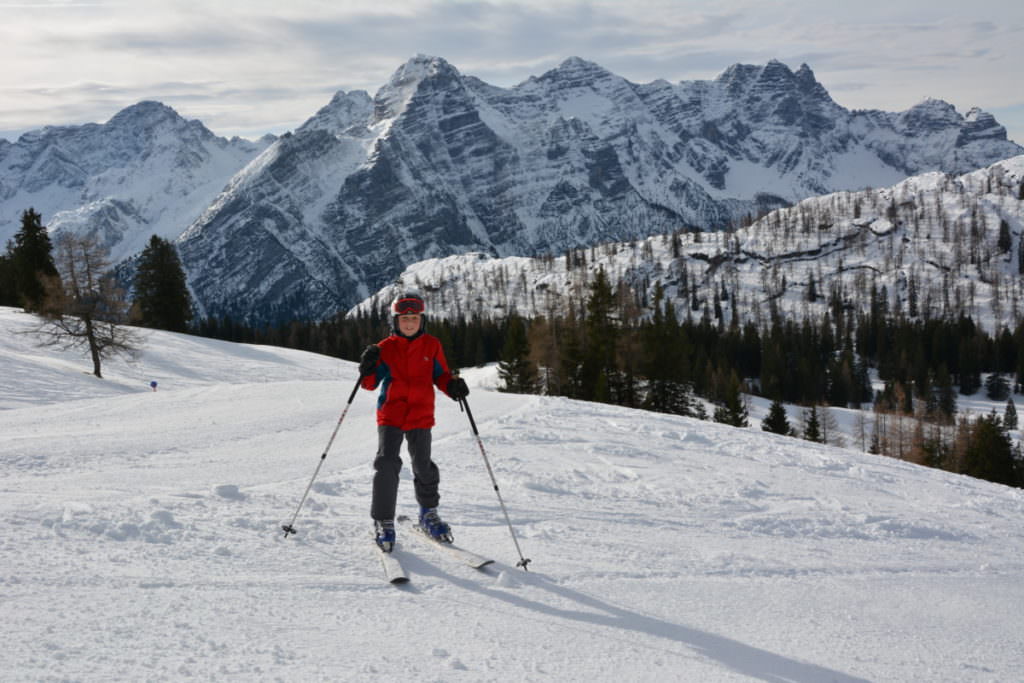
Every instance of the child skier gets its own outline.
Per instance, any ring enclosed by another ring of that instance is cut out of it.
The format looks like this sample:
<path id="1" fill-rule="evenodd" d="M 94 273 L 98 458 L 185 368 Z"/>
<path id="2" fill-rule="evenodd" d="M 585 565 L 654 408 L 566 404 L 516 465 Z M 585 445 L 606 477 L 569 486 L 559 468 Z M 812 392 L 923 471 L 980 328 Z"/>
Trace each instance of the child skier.
<path id="1" fill-rule="evenodd" d="M 438 499 L 439 470 L 431 458 L 431 429 L 434 424 L 434 385 L 456 401 L 468 396 L 469 391 L 465 381 L 450 372 L 439 340 L 424 331 L 425 302 L 417 293 L 409 292 L 395 298 L 391 306 L 393 333 L 377 344 L 368 346 L 361 355 L 359 367 L 363 389 L 372 390 L 381 387 L 377 408 L 378 448 L 375 460 L 371 509 L 376 542 L 384 552 L 391 552 L 395 543 L 394 522 L 401 465 L 400 451 L 403 439 L 407 442 L 414 475 L 415 497 L 420 506 L 419 524 L 431 537 L 444 542 L 452 542 L 451 528 L 440 519 L 437 511 Z"/>

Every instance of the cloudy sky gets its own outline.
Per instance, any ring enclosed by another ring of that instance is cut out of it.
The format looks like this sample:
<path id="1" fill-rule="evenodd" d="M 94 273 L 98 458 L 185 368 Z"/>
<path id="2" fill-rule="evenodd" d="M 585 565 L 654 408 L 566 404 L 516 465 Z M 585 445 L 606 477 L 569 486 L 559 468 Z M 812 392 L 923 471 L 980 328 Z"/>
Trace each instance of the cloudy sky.
<path id="1" fill-rule="evenodd" d="M 161 100 L 188 118 L 198 118 L 218 135 L 251 137 L 295 129 L 340 90 L 364 89 L 373 94 L 404 61 L 419 53 L 444 57 L 461 71 L 500 86 L 511 86 L 554 67 L 569 56 L 580 56 L 632 81 L 712 79 L 734 63 L 763 64 L 774 57 L 795 68 L 806 62 L 841 106 L 901 111 L 930 96 L 951 102 L 962 114 L 975 105 L 993 113 L 1017 143 L 1024 144 L 1024 4 L 1018 0 L 862 0 L 842 3 L 818 0 L 275 0 L 0 0 L 0 136 L 12 140 L 23 132 L 40 126 L 105 122 L 119 110 L 144 99 Z"/>

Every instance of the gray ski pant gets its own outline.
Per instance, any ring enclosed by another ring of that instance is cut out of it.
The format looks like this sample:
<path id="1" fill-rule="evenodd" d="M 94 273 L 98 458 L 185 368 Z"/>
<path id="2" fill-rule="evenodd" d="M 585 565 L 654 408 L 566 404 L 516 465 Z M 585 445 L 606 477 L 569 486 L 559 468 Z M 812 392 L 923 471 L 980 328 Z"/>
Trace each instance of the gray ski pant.
<path id="1" fill-rule="evenodd" d="M 378 449 L 374 464 L 373 493 L 371 507 L 371 517 L 376 520 L 395 519 L 400 470 L 403 464 L 400 453 L 403 438 L 407 442 L 414 476 L 415 497 L 420 506 L 431 508 L 437 507 L 439 502 L 439 470 L 431 458 L 431 429 L 415 429 L 404 432 L 399 428 L 380 424 L 378 428 Z"/>

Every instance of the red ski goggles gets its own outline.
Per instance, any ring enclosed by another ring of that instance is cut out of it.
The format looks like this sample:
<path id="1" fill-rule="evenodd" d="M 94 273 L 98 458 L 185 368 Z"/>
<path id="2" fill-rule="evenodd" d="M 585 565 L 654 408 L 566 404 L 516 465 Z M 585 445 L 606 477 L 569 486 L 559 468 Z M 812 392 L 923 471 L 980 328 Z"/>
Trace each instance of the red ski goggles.
<path id="1" fill-rule="evenodd" d="M 421 299 L 415 298 L 404 298 L 396 301 L 393 305 L 393 314 L 397 315 L 422 314 L 424 310 L 424 303 Z"/>

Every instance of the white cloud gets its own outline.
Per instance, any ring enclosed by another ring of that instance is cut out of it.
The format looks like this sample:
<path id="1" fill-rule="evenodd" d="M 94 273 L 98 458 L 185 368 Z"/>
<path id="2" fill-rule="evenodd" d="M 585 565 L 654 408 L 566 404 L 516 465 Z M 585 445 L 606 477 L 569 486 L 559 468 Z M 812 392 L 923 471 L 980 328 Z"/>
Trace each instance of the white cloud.
<path id="1" fill-rule="evenodd" d="M 901 111 L 927 96 L 946 99 L 963 111 L 972 106 L 1011 113 L 1024 104 L 1018 68 L 1024 57 L 1024 12 L 1016 2 L 980 0 L 970 3 L 917 0 L 898 2 L 821 3 L 801 0 L 765 3 L 752 0 L 686 1 L 446 0 L 393 0 L 382 2 L 312 0 L 268 1 L 157 0 L 150 2 L 0 2 L 4 17 L 0 30 L 0 134 L 48 125 L 101 121 L 140 99 L 161 99 L 187 117 L 199 118 L 217 133 L 254 135 L 296 127 L 329 99 L 334 90 L 360 88 L 374 92 L 399 65 L 417 52 L 442 56 L 463 71 L 500 86 L 514 85 L 576 54 L 633 81 L 711 78 L 735 62 L 761 63 L 775 57 L 795 67 L 806 61 L 840 105 Z M 1010 136 L 1024 142 L 1019 119 Z"/>

